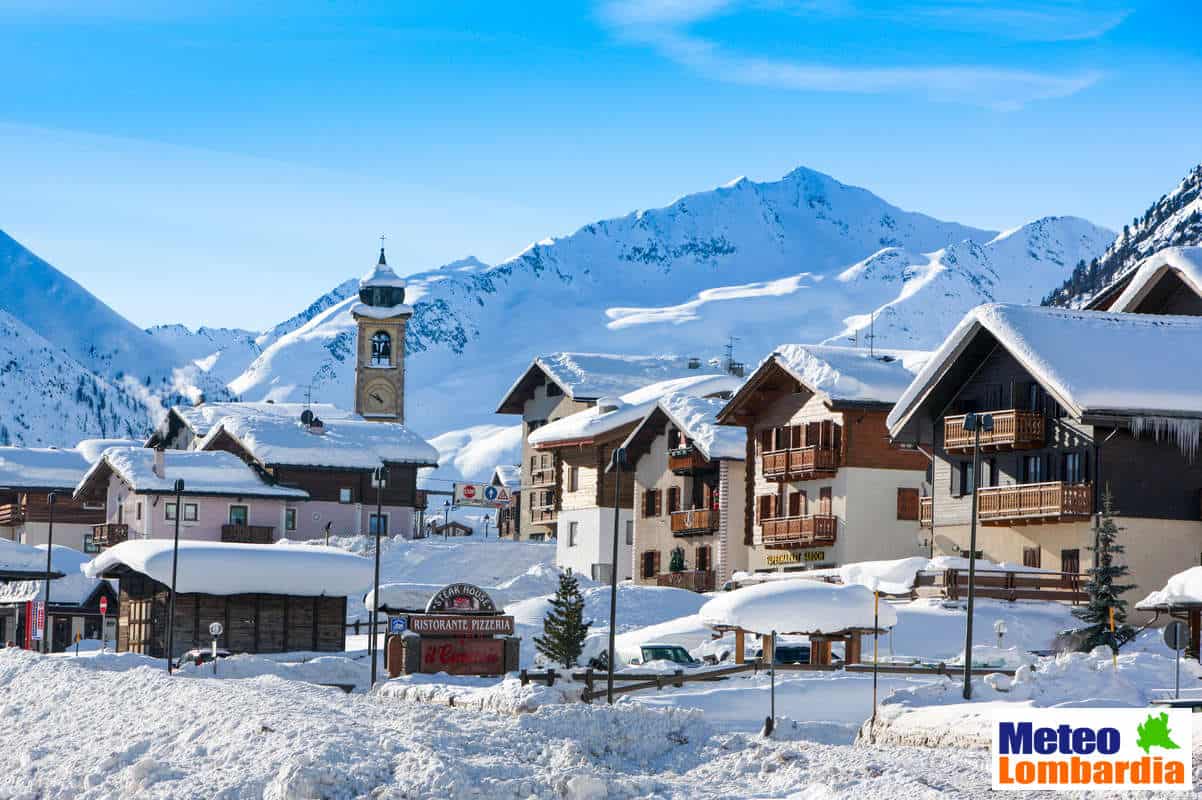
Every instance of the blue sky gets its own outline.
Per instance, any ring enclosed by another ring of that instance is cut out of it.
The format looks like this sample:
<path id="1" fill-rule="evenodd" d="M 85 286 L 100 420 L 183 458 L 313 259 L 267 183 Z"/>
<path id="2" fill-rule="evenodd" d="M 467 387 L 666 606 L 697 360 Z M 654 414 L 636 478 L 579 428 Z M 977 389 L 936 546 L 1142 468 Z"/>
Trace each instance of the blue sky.
<path id="1" fill-rule="evenodd" d="M 0 69 L 6 77 L 0 124 L 0 226 L 141 325 L 170 321 L 260 328 L 288 316 L 340 281 L 367 269 L 379 233 L 388 233 L 391 261 L 410 272 L 471 255 L 493 263 L 546 236 L 565 234 L 593 220 L 662 204 L 742 175 L 769 181 L 802 164 L 867 188 L 902 207 L 983 227 L 1006 228 L 1045 214 L 1075 214 L 1117 228 L 1174 185 L 1202 156 L 1199 31 L 1202 13 L 1188 3 L 927 1 L 885 4 L 850 0 L 609 0 L 544 3 L 381 3 L 76 0 L 0 0 Z"/>

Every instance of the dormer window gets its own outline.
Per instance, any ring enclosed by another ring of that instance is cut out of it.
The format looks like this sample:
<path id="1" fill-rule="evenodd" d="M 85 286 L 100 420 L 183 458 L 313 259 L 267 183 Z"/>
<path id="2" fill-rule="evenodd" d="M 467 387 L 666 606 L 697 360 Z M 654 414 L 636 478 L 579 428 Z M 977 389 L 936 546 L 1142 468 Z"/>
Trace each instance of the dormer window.
<path id="1" fill-rule="evenodd" d="M 382 331 L 378 331 L 372 335 L 371 342 L 371 366 L 391 366 L 391 336 L 386 332 Z"/>

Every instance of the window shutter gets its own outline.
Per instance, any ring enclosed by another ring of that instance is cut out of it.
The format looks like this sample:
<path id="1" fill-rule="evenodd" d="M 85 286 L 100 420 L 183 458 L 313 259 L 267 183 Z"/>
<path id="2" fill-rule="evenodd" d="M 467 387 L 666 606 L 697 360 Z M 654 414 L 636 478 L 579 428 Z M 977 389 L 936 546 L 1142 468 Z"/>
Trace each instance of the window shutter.
<path id="1" fill-rule="evenodd" d="M 820 490 L 820 514 L 825 515 L 832 515 L 832 491 L 830 487 L 825 487 Z"/>
<path id="2" fill-rule="evenodd" d="M 799 514 L 804 516 L 809 514 L 808 499 L 807 491 L 803 490 L 799 491 L 800 503 L 800 509 Z"/>
<path id="3" fill-rule="evenodd" d="M 949 470 L 950 476 L 950 494 L 954 496 L 962 496 L 963 467 L 963 463 L 952 463 Z"/>
<path id="4" fill-rule="evenodd" d="M 919 493 L 918 489 L 910 488 L 897 488 L 897 520 L 917 521 L 919 516 Z"/>
<path id="5" fill-rule="evenodd" d="M 806 425 L 806 446 L 818 446 L 820 443 L 821 422 L 811 422 Z"/>
<path id="6" fill-rule="evenodd" d="M 771 450 L 771 441 L 772 433 L 771 429 L 764 429 L 759 432 L 758 440 L 761 453 L 767 452 Z"/>
<path id="7" fill-rule="evenodd" d="M 761 495 L 758 499 L 758 521 L 762 523 L 764 519 L 768 519 L 771 515 L 770 503 L 771 497 L 767 495 Z"/>
<path id="8" fill-rule="evenodd" d="M 801 516 L 801 493 L 795 492 L 789 495 L 789 508 L 788 515 L 792 517 Z"/>
<path id="9" fill-rule="evenodd" d="M 662 490 L 657 489 L 654 494 L 654 516 L 662 516 L 663 512 L 663 497 Z"/>
<path id="10" fill-rule="evenodd" d="M 653 553 L 652 564 L 653 562 L 653 573 L 657 575 L 659 574 L 661 566 L 661 555 L 658 550 Z"/>

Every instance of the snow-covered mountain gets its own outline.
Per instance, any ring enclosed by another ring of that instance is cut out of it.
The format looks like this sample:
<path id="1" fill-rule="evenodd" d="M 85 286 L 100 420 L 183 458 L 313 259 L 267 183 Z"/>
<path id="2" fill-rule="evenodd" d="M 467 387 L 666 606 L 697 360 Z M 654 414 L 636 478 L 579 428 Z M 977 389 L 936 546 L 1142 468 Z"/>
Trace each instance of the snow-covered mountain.
<path id="1" fill-rule="evenodd" d="M 535 354 L 559 350 L 647 353 L 669 352 L 715 358 L 734 336 L 737 356 L 755 362 L 778 342 L 841 339 L 863 326 L 859 341 L 867 346 L 869 312 L 878 311 L 874 329 L 878 347 L 934 347 L 969 308 L 983 301 L 1035 302 L 1082 258 L 1095 258 L 1113 238 L 1113 233 L 1076 218 L 1046 218 L 1004 233 L 974 229 L 898 209 L 871 193 L 802 168 L 773 183 L 755 183 L 744 178 L 714 190 L 682 198 L 671 205 L 589 225 L 568 236 L 538 243 L 496 267 L 470 259 L 409 277 L 408 299 L 416 307 L 408 338 L 408 422 L 434 440 L 447 457 L 452 474 L 484 476 L 478 468 L 518 438 L 495 427 L 505 420 L 490 413 L 504 390 Z M 354 367 L 353 284 L 344 284 L 315 302 L 298 328 L 287 323 L 262 352 L 229 387 L 245 399 L 299 400 L 311 389 L 314 399 L 349 403 Z"/>

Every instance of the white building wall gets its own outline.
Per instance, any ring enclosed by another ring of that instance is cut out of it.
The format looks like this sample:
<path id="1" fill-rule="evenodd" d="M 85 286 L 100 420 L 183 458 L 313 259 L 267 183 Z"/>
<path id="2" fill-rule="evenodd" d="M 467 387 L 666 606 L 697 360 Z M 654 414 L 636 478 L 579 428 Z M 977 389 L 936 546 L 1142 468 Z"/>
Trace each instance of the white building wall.
<path id="1" fill-rule="evenodd" d="M 839 475 L 846 481 L 845 488 L 853 500 L 843 514 L 839 533 L 842 540 L 839 552 L 840 564 L 872 560 L 884 560 L 924 555 L 926 551 L 922 544 L 926 537 L 917 520 L 897 520 L 897 489 L 902 488 L 920 489 L 924 477 L 921 472 L 906 470 L 860 468 L 842 468 Z"/>
<path id="2" fill-rule="evenodd" d="M 558 530 L 556 562 L 561 569 L 569 569 L 588 578 L 593 578 L 596 573 L 594 567 L 598 565 L 608 565 L 612 562 L 613 530 L 614 518 L 612 509 L 592 509 L 562 510 L 558 516 Z M 621 509 L 618 519 L 619 528 L 618 535 L 619 550 L 618 554 L 619 580 L 629 580 L 632 576 L 632 547 L 626 543 L 625 533 L 626 523 L 634 517 L 629 509 Z M 576 545 L 570 545 L 569 529 L 574 521 L 577 525 Z"/>

